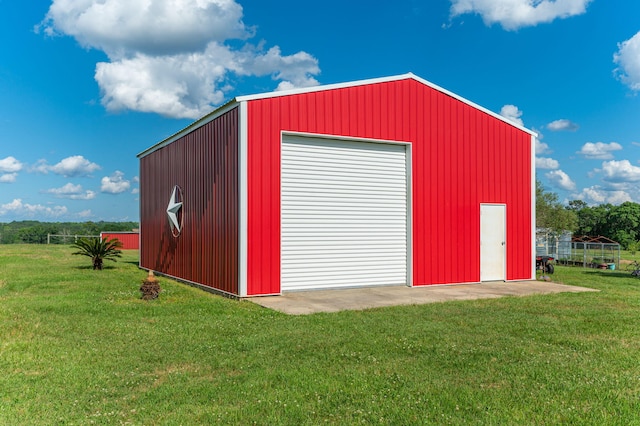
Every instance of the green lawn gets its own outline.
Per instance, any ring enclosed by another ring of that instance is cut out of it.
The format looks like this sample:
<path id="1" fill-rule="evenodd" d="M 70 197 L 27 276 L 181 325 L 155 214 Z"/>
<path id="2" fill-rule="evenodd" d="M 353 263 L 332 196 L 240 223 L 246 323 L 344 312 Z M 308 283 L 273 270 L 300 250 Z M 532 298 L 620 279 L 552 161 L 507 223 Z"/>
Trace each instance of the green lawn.
<path id="1" fill-rule="evenodd" d="M 126 253 L 118 263 L 106 262 L 104 271 L 92 271 L 89 258 L 69 255 L 74 249 L 61 246 L 0 245 L 0 424 L 130 424 L 134 425 L 251 424 L 271 425 L 364 424 L 620 424 L 640 424 L 640 280 L 620 271 L 605 271 L 558 267 L 553 280 L 601 289 L 596 293 L 572 293 L 387 308 L 292 317 L 242 301 L 228 300 L 160 277 L 163 292 L 157 301 L 140 301 L 139 285 L 146 274 L 137 268 L 137 252 Z"/>

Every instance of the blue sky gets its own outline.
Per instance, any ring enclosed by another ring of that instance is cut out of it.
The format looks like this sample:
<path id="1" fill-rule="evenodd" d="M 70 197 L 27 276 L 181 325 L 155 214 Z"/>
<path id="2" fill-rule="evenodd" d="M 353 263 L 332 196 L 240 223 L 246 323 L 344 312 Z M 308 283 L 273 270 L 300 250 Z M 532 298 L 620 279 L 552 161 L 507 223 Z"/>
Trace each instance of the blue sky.
<path id="1" fill-rule="evenodd" d="M 28 2 L 0 0 L 0 222 L 19 220 L 63 221 L 138 220 L 138 153 L 175 132 L 235 96 L 322 84 L 337 83 L 411 72 L 538 132 L 537 175 L 546 188 L 559 194 L 561 200 L 581 199 L 591 204 L 640 200 L 640 2 L 621 0 L 435 0 L 360 1 L 326 0 L 319 2 L 244 0 L 32 0 Z"/>

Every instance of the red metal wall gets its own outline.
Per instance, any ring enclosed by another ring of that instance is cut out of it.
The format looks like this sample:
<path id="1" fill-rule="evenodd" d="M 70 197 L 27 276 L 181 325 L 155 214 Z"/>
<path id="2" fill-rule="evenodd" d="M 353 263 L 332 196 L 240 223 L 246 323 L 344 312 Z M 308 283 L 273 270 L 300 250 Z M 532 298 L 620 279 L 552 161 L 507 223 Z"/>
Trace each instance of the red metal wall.
<path id="1" fill-rule="evenodd" d="M 238 221 L 239 215 L 238 192 L 238 108 L 234 108 L 173 142 L 145 156 L 140 159 L 140 186 L 141 245 L 140 262 L 141 267 L 200 284 L 233 294 L 238 294 Z M 166 211 L 174 185 L 181 186 L 183 198 L 183 226 L 181 234 L 176 238 L 172 235 Z"/>
<path id="2" fill-rule="evenodd" d="M 248 101 L 248 262 L 247 269 L 248 295 L 280 293 L 280 131 L 294 131 L 412 142 L 412 157 L 413 285 L 472 282 L 480 281 L 480 203 L 503 203 L 507 205 L 507 280 L 531 278 L 532 247 L 531 234 L 531 135 L 454 98 L 412 79 Z"/>
<path id="3" fill-rule="evenodd" d="M 122 243 L 122 249 L 131 249 L 135 250 L 139 249 L 139 233 L 135 232 L 101 232 L 100 236 L 109 240 L 116 238 Z"/>

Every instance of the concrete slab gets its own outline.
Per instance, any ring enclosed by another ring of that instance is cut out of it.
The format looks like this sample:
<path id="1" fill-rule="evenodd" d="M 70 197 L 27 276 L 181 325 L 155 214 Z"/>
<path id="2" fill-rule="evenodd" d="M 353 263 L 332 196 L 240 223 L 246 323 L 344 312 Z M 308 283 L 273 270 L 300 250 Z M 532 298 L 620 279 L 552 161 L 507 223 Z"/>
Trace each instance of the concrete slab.
<path id="1" fill-rule="evenodd" d="M 590 292 L 599 291 L 593 289 L 543 281 L 519 281 L 515 282 L 491 282 L 483 283 L 410 287 L 402 286 L 361 288 L 296 292 L 285 293 L 279 296 L 252 297 L 247 300 L 265 307 L 293 315 L 301 315 L 322 312 L 335 312 L 343 310 L 360 310 L 379 307 L 432 303 L 456 300 L 467 300 L 502 297 L 507 296 L 524 296 L 536 294 L 544 294 L 568 292 Z"/>

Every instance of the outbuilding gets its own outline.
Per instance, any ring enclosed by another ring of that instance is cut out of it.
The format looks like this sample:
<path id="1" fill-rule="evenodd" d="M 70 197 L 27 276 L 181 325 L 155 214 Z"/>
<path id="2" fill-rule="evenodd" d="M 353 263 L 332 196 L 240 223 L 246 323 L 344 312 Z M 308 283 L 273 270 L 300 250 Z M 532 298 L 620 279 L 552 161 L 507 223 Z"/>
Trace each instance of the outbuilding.
<path id="1" fill-rule="evenodd" d="M 240 297 L 280 294 L 289 291 L 368 286 L 407 286 L 525 280 L 535 278 L 535 133 L 411 73 L 396 76 L 238 97 L 140 154 L 140 266 L 214 291 Z"/>
<path id="2" fill-rule="evenodd" d="M 118 239 L 122 245 L 121 249 L 128 250 L 139 250 L 139 232 L 135 231 L 104 231 L 100 233 L 100 238 L 109 240 L 114 239 Z"/>

